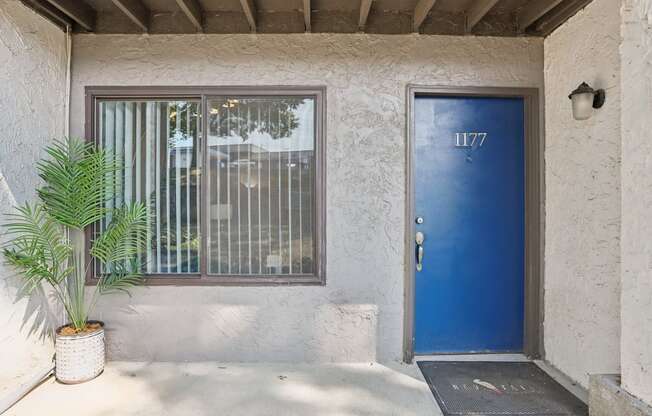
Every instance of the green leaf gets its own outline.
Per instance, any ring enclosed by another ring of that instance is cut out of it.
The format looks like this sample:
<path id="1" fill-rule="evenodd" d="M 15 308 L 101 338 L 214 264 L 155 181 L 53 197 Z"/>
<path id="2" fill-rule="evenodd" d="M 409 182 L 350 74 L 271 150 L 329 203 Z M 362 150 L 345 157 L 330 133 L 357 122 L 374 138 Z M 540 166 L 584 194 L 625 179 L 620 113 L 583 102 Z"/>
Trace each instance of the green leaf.
<path id="1" fill-rule="evenodd" d="M 143 275 L 137 270 L 141 270 L 137 260 L 133 259 L 125 264 L 125 263 L 114 264 L 111 272 L 103 275 L 98 282 L 98 289 L 101 294 L 105 294 L 119 292 L 129 294 L 128 290 L 134 286 L 141 284 L 143 280 Z"/>
<path id="2" fill-rule="evenodd" d="M 107 227 L 93 243 L 90 253 L 94 257 L 109 266 L 113 264 L 128 261 L 133 258 L 144 249 L 146 241 L 147 221 L 148 211 L 145 205 L 141 203 L 133 203 L 112 211 L 112 217 L 111 221 Z"/>
<path id="3" fill-rule="evenodd" d="M 16 212 L 8 215 L 8 222 L 4 224 L 10 239 L 3 251 L 4 256 L 7 262 L 17 268 L 26 278 L 29 290 L 35 289 L 43 280 L 53 285 L 58 285 L 70 274 L 71 270 L 66 263 L 73 249 L 66 239 L 60 224 L 45 211 L 42 205 L 25 203 L 27 204 L 16 208 Z"/>
<path id="4" fill-rule="evenodd" d="M 46 184 L 36 191 L 49 214 L 64 225 L 77 229 L 81 229 L 101 219 L 106 213 L 105 202 L 113 199 L 118 178 L 118 173 L 121 168 L 120 164 L 101 149 L 97 149 L 93 144 L 70 138 L 65 141 L 57 141 L 51 146 L 46 149 L 49 159 L 40 161 L 37 165 L 39 175 Z"/>

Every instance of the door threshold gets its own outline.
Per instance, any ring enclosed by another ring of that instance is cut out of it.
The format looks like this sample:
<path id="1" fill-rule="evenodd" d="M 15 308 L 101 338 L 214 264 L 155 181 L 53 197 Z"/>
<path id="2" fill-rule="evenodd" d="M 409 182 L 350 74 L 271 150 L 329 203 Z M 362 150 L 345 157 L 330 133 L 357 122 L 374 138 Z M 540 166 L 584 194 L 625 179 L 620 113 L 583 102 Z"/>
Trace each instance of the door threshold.
<path id="1" fill-rule="evenodd" d="M 497 354 L 478 354 L 471 353 L 467 354 L 448 354 L 426 355 L 414 355 L 414 361 L 478 361 L 501 362 L 530 362 L 531 360 L 521 353 Z"/>

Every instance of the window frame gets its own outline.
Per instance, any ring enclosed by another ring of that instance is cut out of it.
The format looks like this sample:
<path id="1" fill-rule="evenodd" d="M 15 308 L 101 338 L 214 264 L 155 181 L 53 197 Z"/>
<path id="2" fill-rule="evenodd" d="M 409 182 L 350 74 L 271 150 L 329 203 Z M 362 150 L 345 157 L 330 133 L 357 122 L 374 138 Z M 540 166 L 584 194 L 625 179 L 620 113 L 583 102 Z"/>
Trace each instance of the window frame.
<path id="1" fill-rule="evenodd" d="M 158 99 L 165 100 L 199 99 L 202 107 L 201 134 L 199 142 L 201 152 L 200 219 L 201 242 L 200 257 L 200 272 L 195 274 L 161 274 L 145 275 L 144 284 L 148 286 L 243 286 L 326 285 L 326 147 L 325 143 L 326 131 L 326 87 L 322 86 L 85 86 L 85 121 L 84 128 L 86 141 L 96 143 L 94 136 L 96 115 L 99 108 L 99 100 L 120 100 L 131 99 L 154 100 Z M 208 153 L 205 148 L 208 132 L 207 102 L 212 98 L 223 96 L 247 96 L 251 97 L 272 96 L 297 96 L 312 97 L 315 101 L 315 149 L 314 202 L 313 213 L 315 220 L 313 225 L 314 251 L 316 268 L 313 274 L 277 275 L 212 275 L 207 273 L 207 224 L 208 214 L 207 205 L 209 200 L 207 191 L 208 176 L 204 174 L 207 162 Z M 85 254 L 88 265 L 92 260 L 89 251 L 94 225 L 86 228 Z M 87 285 L 97 285 L 94 267 L 89 267 L 86 280 Z"/>

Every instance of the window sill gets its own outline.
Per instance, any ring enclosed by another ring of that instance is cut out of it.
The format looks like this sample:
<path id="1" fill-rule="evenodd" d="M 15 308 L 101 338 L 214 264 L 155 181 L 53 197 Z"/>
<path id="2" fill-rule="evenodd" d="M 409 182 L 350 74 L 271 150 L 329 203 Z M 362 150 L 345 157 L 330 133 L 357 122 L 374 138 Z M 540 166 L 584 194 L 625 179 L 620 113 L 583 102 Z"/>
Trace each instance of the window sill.
<path id="1" fill-rule="evenodd" d="M 325 286 L 326 282 L 324 276 L 307 275 L 291 276 L 242 276 L 238 275 L 226 276 L 227 275 L 220 276 L 178 275 L 161 275 L 154 277 L 148 277 L 144 279 L 143 286 L 240 286 L 244 287 L 251 286 Z M 92 278 L 86 281 L 86 286 L 93 286 L 97 284 L 98 279 Z"/>

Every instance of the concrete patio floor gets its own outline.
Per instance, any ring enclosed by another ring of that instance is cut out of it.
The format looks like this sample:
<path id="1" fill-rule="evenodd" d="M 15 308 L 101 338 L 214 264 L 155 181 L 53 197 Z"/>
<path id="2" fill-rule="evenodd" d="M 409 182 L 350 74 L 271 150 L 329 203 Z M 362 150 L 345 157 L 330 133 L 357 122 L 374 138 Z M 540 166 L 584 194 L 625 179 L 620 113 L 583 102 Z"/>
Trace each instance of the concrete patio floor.
<path id="1" fill-rule="evenodd" d="M 366 363 L 346 364 L 227 364 L 203 362 L 199 363 L 152 363 L 110 362 L 101 376 L 87 383 L 69 386 L 57 383 L 53 378 L 47 380 L 6 412 L 8 416 L 30 416 L 42 414 L 67 416 L 78 414 L 89 416 L 132 415 L 214 415 L 229 416 L 248 415 L 308 415 L 312 416 L 343 415 L 437 415 L 441 414 L 416 365 Z"/>

